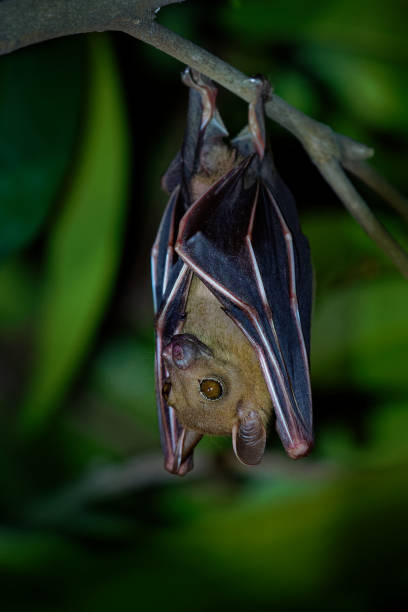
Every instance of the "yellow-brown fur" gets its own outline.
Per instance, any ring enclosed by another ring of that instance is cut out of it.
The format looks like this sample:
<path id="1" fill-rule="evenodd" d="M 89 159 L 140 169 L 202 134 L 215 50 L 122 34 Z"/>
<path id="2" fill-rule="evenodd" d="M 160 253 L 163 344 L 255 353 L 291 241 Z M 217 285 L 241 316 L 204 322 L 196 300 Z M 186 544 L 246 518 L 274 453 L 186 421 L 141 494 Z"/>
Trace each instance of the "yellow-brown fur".
<path id="1" fill-rule="evenodd" d="M 193 202 L 199 198 L 209 187 L 235 167 L 241 159 L 237 152 L 221 142 L 213 144 L 210 151 L 207 155 L 203 152 L 200 167 L 200 171 L 194 177 L 191 182 L 191 189 Z"/>
<path id="2" fill-rule="evenodd" d="M 239 408 L 257 410 L 265 426 L 273 405 L 254 349 L 237 326 L 224 312 L 219 301 L 197 277 L 193 276 L 186 307 L 186 321 L 182 332 L 192 334 L 212 350 L 212 356 L 201 355 L 192 366 L 185 370 L 180 370 L 173 364 L 169 364 L 171 383 L 169 402 L 176 410 L 179 421 L 185 427 L 204 434 L 223 435 L 231 434 L 232 427 L 237 420 L 237 412 Z M 206 400 L 199 392 L 201 379 L 212 376 L 223 381 L 224 391 L 223 397 L 215 401 Z"/>

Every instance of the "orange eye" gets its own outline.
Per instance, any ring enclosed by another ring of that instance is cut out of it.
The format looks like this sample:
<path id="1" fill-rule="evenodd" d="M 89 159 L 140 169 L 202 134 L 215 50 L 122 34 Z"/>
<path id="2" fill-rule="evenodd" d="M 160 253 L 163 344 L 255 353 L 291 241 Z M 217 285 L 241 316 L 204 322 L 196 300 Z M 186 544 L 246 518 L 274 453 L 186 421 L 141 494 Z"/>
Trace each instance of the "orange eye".
<path id="1" fill-rule="evenodd" d="M 207 399 L 212 401 L 217 400 L 221 398 L 223 394 L 223 387 L 221 382 L 215 379 L 211 378 L 205 378 L 200 383 L 200 391 L 201 395 Z"/>

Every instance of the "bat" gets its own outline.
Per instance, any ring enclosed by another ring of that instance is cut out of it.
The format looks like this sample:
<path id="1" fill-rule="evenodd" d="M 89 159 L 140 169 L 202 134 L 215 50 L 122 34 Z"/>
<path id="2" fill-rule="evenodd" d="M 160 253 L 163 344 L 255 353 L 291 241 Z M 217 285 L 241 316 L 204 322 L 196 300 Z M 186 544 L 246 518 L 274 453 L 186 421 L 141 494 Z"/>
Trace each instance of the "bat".
<path id="1" fill-rule="evenodd" d="M 289 456 L 295 458 L 307 455 L 313 444 L 312 408 L 309 367 L 312 284 L 312 269 L 308 243 L 301 231 L 294 199 L 277 172 L 265 138 L 264 103 L 270 91 L 269 85 L 264 78 L 254 79 L 256 93 L 248 111 L 248 124 L 229 145 L 224 142 L 228 134 L 216 106 L 217 90 L 212 81 L 188 67 L 183 74 L 183 82 L 190 88 L 187 124 L 182 147 L 163 178 L 163 186 L 170 196 L 152 250 L 151 262 L 156 344 L 155 361 L 156 393 L 161 440 L 166 470 L 182 476 L 192 469 L 194 448 L 204 435 L 230 435 L 236 458 L 248 465 L 258 464 L 264 455 L 267 426 L 274 412 L 276 419 L 276 429 Z"/>

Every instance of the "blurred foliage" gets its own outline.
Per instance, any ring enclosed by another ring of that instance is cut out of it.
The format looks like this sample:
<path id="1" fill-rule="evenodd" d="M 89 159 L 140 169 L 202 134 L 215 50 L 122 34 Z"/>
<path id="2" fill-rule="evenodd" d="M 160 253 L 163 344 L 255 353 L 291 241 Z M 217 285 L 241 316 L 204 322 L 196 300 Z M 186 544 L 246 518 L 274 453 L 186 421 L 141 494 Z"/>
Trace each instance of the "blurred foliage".
<path id="1" fill-rule="evenodd" d="M 180 64 L 121 34 L 71 37 L 25 49 L 0 59 L 0 417 L 2 432 L 0 471 L 0 556 L 2 604 L 5 610 L 108 611 L 130 607 L 246 610 L 256 606 L 286 610 L 387 609 L 398 603 L 408 580 L 406 558 L 408 388 L 407 365 L 408 330 L 406 282 L 342 208 L 296 142 L 278 127 L 268 123 L 277 166 L 295 195 L 314 258 L 316 294 L 312 336 L 312 378 L 316 419 L 316 448 L 310 457 L 296 464 L 286 457 L 274 435 L 262 466 L 245 470 L 232 461 L 229 441 L 209 438 L 197 451 L 195 471 L 182 480 L 167 475 L 162 468 L 154 400 L 152 310 L 149 286 L 149 251 L 165 202 L 159 179 L 179 147 L 184 126 L 187 92 L 179 81 Z M 373 164 L 402 191 L 408 193 L 407 153 L 408 149 L 406 6 L 398 0 L 314 0 L 307 3 L 296 0 L 235 0 L 212 3 L 198 1 L 162 8 L 158 20 L 248 73 L 266 72 L 280 96 L 335 128 L 376 148 Z M 234 134 L 246 120 L 246 105 L 222 90 L 219 102 L 225 123 Z M 383 222 L 407 245 L 407 228 L 370 190 L 358 185 Z"/>
<path id="2" fill-rule="evenodd" d="M 83 41 L 68 39 L 62 43 L 56 42 L 3 57 L 0 66 L 0 80 L 2 84 L 0 102 L 0 259 L 25 246 L 38 232 L 61 188 L 61 184 L 73 154 L 73 149 L 81 111 L 81 90 L 83 83 L 86 57 Z"/>
<path id="3" fill-rule="evenodd" d="M 102 40 L 96 38 L 90 48 L 90 74 L 86 124 L 83 130 L 81 148 L 77 155 L 77 168 L 66 191 L 61 214 L 49 234 L 47 249 L 47 260 L 44 284 L 44 296 L 37 333 L 37 347 L 35 364 L 21 416 L 24 428 L 31 430 L 42 424 L 70 381 L 73 372 L 80 365 L 83 355 L 98 323 L 116 271 L 122 236 L 122 225 L 127 194 L 128 155 L 126 126 L 117 77 L 110 50 Z"/>

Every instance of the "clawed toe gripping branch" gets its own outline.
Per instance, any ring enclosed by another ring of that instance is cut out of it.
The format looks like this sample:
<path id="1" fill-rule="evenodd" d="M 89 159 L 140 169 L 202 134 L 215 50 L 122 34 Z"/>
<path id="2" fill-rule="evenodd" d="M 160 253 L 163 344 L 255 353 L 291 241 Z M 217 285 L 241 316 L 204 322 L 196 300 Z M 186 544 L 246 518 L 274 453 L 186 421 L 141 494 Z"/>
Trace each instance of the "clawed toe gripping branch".
<path id="1" fill-rule="evenodd" d="M 197 70 L 249 103 L 254 97 L 254 82 L 241 72 L 205 50 L 155 22 L 156 13 L 162 7 L 182 0 L 73 0 L 4 0 L 0 4 L 0 55 L 37 42 L 72 34 L 100 31 L 122 31 L 153 46 Z M 344 172 L 344 168 L 358 177 L 387 201 L 400 214 L 408 220 L 408 201 L 380 176 L 364 161 L 373 155 L 373 149 L 334 132 L 329 127 L 310 118 L 272 92 L 270 98 L 265 107 L 267 116 L 290 131 L 302 144 L 312 160 L 344 205 L 366 232 L 389 257 L 404 277 L 408 278 L 408 254 L 400 246 L 377 219 Z"/>

